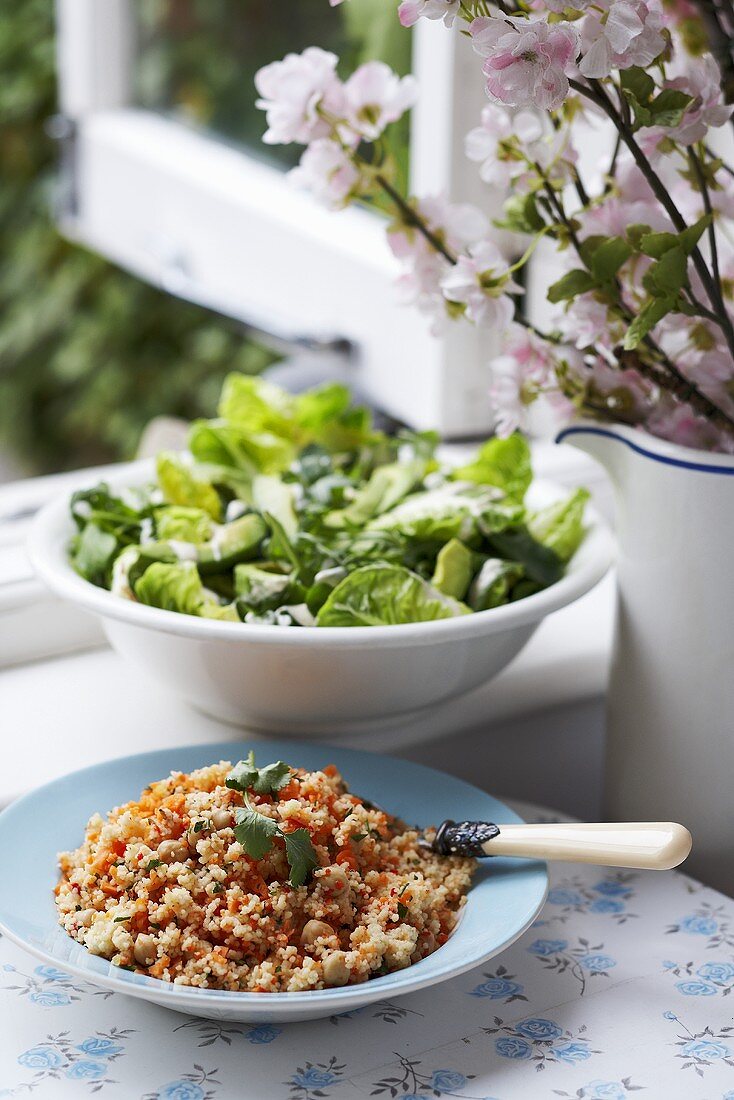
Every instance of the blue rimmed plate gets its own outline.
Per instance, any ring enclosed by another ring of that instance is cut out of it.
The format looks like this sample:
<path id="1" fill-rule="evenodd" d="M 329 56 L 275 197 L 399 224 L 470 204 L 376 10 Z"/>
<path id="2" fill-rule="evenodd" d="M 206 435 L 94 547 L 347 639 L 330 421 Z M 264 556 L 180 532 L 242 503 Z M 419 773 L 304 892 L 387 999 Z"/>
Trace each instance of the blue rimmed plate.
<path id="1" fill-rule="evenodd" d="M 123 970 L 91 954 L 58 926 L 52 890 L 58 878 L 57 852 L 79 846 L 88 817 L 138 797 L 143 787 L 177 769 L 187 772 L 223 759 L 237 761 L 254 747 L 260 761 L 281 758 L 310 770 L 334 763 L 355 793 L 424 828 L 448 817 L 510 823 L 521 820 L 509 808 L 486 793 L 455 778 L 410 762 L 332 746 L 290 741 L 259 740 L 252 743 L 228 742 L 145 753 L 114 760 L 69 774 L 34 791 L 0 813 L 0 931 L 35 956 L 97 986 L 148 1000 L 171 1009 L 213 1019 L 273 1023 L 312 1019 L 360 1008 L 372 1002 L 397 996 L 444 981 L 485 962 L 515 941 L 532 922 L 543 905 L 547 888 L 547 873 L 543 863 L 497 858 L 481 863 L 458 926 L 446 944 L 418 964 L 359 985 L 307 992 L 264 994 L 216 991 L 176 985 Z"/>

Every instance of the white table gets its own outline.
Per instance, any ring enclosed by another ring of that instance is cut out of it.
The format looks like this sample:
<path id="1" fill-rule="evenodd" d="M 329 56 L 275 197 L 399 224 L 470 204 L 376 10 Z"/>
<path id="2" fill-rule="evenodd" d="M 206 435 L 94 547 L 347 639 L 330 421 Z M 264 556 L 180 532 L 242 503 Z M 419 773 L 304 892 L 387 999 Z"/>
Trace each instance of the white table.
<path id="1" fill-rule="evenodd" d="M 93 987 L 48 968 L 5 941 L 0 943 L 0 1096 L 38 1095 L 39 1100 L 74 1100 L 97 1091 L 110 1100 L 307 1100 L 471 1098 L 475 1100 L 542 1100 L 555 1097 L 622 1100 L 639 1090 L 652 1100 L 734 1100 L 734 921 L 734 903 L 678 873 L 619 873 L 604 869 L 556 864 L 547 904 L 534 926 L 502 956 L 450 982 L 391 1002 L 380 1002 L 350 1015 L 301 1024 L 253 1027 L 195 1019 Z M 525 807 L 525 817 L 539 816 Z"/>

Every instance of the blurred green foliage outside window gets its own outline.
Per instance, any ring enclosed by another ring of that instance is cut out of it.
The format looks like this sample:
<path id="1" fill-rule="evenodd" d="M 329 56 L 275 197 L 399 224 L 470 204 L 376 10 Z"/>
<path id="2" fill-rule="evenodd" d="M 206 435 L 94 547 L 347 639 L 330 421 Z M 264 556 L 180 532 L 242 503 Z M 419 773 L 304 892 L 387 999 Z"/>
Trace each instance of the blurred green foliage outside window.
<path id="1" fill-rule="evenodd" d="M 45 128 L 56 109 L 53 0 L 0 1 L 0 275 L 0 450 L 16 456 L 31 471 L 53 471 L 132 456 L 143 426 L 155 415 L 166 414 L 189 418 L 212 413 L 223 376 L 232 369 L 258 373 L 273 360 L 272 353 L 245 339 L 235 324 L 148 286 L 98 257 L 60 237 L 51 214 L 58 153 Z M 333 9 L 326 5 L 290 0 L 294 13 L 308 9 L 308 18 L 279 19 L 273 38 L 272 0 L 147 0 L 140 4 L 141 42 L 137 77 L 139 102 L 253 145 L 262 131 L 262 117 L 254 108 L 253 72 L 259 65 L 321 40 L 344 52 L 347 65 L 378 55 L 405 72 L 409 49 L 407 37 L 393 38 L 394 8 L 379 0 Z"/>

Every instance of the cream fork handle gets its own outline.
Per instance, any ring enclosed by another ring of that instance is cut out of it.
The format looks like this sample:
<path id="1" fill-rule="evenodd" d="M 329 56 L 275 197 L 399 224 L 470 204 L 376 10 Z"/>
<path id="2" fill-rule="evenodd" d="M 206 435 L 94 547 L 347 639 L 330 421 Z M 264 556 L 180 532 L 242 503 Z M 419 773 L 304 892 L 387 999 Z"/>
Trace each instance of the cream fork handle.
<path id="1" fill-rule="evenodd" d="M 643 822 L 639 823 L 579 823 L 511 824 L 500 825 L 500 834 L 482 845 L 485 854 L 569 861 L 630 868 L 666 870 L 677 866 L 686 859 L 691 849 L 692 839 L 688 830 L 681 825 L 671 822 Z"/>

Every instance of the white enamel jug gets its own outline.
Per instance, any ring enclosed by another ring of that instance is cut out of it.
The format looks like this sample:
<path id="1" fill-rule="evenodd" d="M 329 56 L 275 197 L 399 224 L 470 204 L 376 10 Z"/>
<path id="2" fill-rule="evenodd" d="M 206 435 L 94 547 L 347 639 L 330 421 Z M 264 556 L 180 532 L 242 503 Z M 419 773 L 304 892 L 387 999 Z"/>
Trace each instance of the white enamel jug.
<path id="1" fill-rule="evenodd" d="M 564 430 L 557 438 L 575 445 L 603 464 L 615 485 L 619 545 L 617 614 L 609 696 L 604 814 L 611 820 L 673 819 L 682 821 L 693 833 L 693 853 L 687 865 L 695 876 L 729 894 L 734 894 L 734 457 L 706 453 L 674 445 L 625 426 L 581 423 Z"/>

